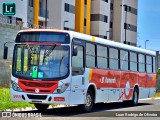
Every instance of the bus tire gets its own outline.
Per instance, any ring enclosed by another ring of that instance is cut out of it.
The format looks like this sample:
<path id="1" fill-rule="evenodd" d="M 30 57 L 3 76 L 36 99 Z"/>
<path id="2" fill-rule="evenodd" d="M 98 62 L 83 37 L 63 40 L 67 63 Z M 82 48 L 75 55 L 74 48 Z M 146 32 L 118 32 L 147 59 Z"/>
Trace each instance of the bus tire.
<path id="1" fill-rule="evenodd" d="M 138 105 L 139 93 L 138 89 L 139 88 L 135 87 L 133 92 L 132 101 L 131 99 L 130 104 L 134 106 Z"/>
<path id="2" fill-rule="evenodd" d="M 90 112 L 92 110 L 94 102 L 93 94 L 91 90 L 88 90 L 86 96 L 86 100 L 85 104 L 82 105 L 82 107 L 83 111 L 88 112 Z"/>
<path id="3" fill-rule="evenodd" d="M 40 111 L 44 111 L 47 110 L 48 106 L 49 108 L 49 104 L 42 104 L 36 103 L 34 104 L 36 108 Z"/>

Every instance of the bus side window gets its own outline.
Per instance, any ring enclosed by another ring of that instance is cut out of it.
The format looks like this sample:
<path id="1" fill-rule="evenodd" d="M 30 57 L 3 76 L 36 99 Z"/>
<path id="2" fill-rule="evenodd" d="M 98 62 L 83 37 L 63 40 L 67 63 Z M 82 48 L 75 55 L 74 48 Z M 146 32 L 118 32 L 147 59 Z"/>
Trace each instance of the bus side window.
<path id="1" fill-rule="evenodd" d="M 83 64 L 84 58 L 84 52 L 83 47 L 78 45 L 74 45 L 74 47 L 77 47 L 77 55 L 76 56 L 72 56 L 72 74 L 73 76 L 78 75 L 82 75 L 84 72 L 84 62 Z"/>

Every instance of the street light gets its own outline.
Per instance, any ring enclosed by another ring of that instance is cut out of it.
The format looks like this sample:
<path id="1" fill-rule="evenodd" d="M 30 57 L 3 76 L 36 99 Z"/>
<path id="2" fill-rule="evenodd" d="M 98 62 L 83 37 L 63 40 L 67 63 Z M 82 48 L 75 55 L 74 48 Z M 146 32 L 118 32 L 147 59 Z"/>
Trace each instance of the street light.
<path id="1" fill-rule="evenodd" d="M 145 50 L 146 48 L 146 43 L 150 40 L 145 40 Z"/>
<path id="2" fill-rule="evenodd" d="M 63 22 L 63 27 L 65 31 L 65 23 L 70 21 L 66 20 Z"/>

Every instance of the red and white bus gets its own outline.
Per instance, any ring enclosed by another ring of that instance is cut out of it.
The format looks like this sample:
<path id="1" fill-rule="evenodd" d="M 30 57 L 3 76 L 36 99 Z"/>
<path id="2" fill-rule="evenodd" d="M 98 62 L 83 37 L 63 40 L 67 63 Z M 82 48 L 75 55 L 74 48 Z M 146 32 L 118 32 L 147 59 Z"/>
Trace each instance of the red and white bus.
<path id="1" fill-rule="evenodd" d="M 106 103 L 111 102 L 121 102 L 129 100 L 132 105 L 138 105 L 138 99 L 151 97 L 156 91 L 156 82 L 155 61 L 156 53 L 152 51 L 139 48 L 107 40 L 71 31 L 67 31 L 48 29 L 32 29 L 30 30 L 21 30 L 17 35 L 14 48 L 11 80 L 11 84 L 10 88 L 12 101 L 26 101 L 35 104 L 36 109 L 43 110 L 47 109 L 50 104 L 79 105 L 86 111 L 91 111 L 94 104 L 104 102 Z"/>

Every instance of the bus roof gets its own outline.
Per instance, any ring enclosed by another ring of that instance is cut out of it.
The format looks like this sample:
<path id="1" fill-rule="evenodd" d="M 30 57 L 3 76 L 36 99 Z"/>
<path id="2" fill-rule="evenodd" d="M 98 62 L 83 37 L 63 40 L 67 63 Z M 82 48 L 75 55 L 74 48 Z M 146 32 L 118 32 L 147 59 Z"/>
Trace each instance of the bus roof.
<path id="1" fill-rule="evenodd" d="M 117 42 L 105 39 L 103 39 L 98 37 L 94 37 L 94 42 L 93 40 L 93 36 L 88 35 L 80 33 L 74 32 L 73 33 L 73 37 L 78 38 L 80 38 L 84 40 L 98 43 L 105 45 L 106 45 L 118 48 L 127 50 L 131 51 L 138 52 L 145 54 L 156 56 L 156 52 L 154 51 L 144 49 L 129 45 L 125 44 L 124 44 Z"/>
<path id="2" fill-rule="evenodd" d="M 42 31 L 57 32 L 65 32 L 70 34 L 71 38 L 77 38 L 81 39 L 85 41 L 88 41 L 97 43 L 110 46 L 118 48 L 127 50 L 131 51 L 138 52 L 151 55 L 156 56 L 156 52 L 154 51 L 144 49 L 136 47 L 133 46 L 120 43 L 105 39 L 99 38 L 100 37 L 95 37 L 88 35 L 72 31 L 61 30 L 57 29 L 25 29 L 27 30 L 22 30 L 18 32 L 25 32 L 38 31 Z"/>

